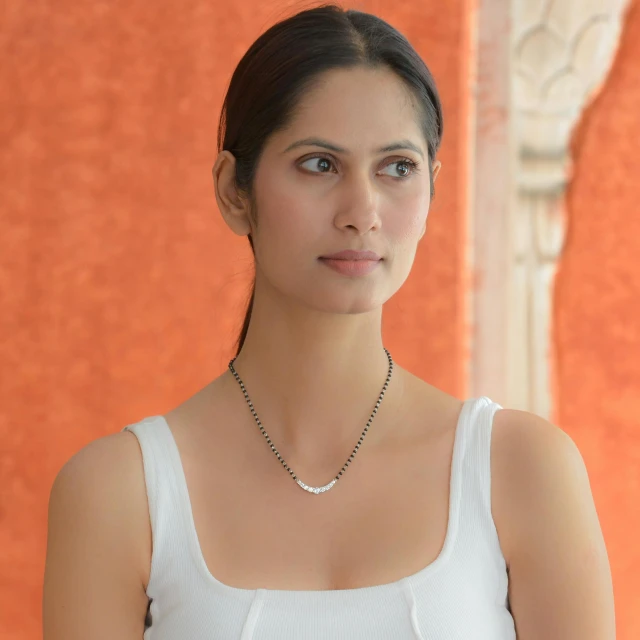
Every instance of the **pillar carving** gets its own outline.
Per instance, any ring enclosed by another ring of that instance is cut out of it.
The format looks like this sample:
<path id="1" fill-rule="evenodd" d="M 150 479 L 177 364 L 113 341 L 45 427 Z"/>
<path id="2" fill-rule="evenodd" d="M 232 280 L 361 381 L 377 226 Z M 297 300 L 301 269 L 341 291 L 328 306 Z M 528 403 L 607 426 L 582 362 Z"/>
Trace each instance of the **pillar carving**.
<path id="1" fill-rule="evenodd" d="M 570 138 L 581 113 L 604 81 L 616 50 L 627 0 L 512 0 L 512 125 L 516 159 L 514 185 L 514 204 L 511 214 L 512 256 L 508 311 L 508 402 L 511 407 L 532 411 L 544 417 L 552 418 L 551 384 L 554 374 L 550 348 L 551 328 L 551 305 L 556 268 L 564 246 L 566 231 L 564 195 L 571 172 L 569 149 Z"/>

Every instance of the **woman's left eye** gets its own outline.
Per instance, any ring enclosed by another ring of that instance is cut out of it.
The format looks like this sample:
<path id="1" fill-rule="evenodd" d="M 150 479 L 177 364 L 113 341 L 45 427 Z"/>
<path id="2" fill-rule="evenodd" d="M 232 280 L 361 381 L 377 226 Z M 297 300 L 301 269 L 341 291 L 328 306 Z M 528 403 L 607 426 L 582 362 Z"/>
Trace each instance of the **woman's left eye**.
<path id="1" fill-rule="evenodd" d="M 386 175 L 392 175 L 392 177 L 400 178 L 404 178 L 408 177 L 414 173 L 417 169 L 417 163 L 411 160 L 407 159 L 395 161 L 386 166 L 385 169 L 389 168 L 389 167 L 393 168 L 394 173 Z"/>

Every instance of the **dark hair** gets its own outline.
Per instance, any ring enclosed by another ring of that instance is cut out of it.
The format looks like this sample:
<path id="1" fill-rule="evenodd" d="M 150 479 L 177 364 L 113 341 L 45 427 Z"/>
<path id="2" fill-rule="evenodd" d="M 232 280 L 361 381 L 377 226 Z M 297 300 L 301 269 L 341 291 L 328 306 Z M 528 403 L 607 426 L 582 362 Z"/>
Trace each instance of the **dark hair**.
<path id="1" fill-rule="evenodd" d="M 424 62 L 404 36 L 385 21 L 373 15 L 330 4 L 302 11 L 273 25 L 255 41 L 240 61 L 233 73 L 221 112 L 218 134 L 218 152 L 228 149 L 236 158 L 236 186 L 253 203 L 252 184 L 259 159 L 268 137 L 287 125 L 302 95 L 319 75 L 329 70 L 359 66 L 375 68 L 386 67 L 393 71 L 405 82 L 422 107 L 422 130 L 428 146 L 429 170 L 433 194 L 433 164 L 443 133 L 442 107 L 433 77 Z M 255 280 L 237 345 L 236 356 L 244 344 L 251 316 L 255 293 Z M 253 241 L 249 234 L 249 243 L 255 255 Z"/>

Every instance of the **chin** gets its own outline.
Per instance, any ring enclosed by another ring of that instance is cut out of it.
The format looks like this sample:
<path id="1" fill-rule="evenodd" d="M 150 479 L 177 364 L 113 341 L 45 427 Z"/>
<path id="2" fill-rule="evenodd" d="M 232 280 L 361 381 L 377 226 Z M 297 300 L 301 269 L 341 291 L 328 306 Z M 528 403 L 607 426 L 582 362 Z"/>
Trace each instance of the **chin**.
<path id="1" fill-rule="evenodd" d="M 317 290 L 310 296 L 309 288 L 305 293 L 304 298 L 307 305 L 317 310 L 325 313 L 342 314 L 362 314 L 376 311 L 381 308 L 384 303 L 390 296 L 383 295 L 384 292 L 373 290 L 375 287 L 367 291 L 358 292 L 354 291 L 328 291 L 323 287 L 322 291 Z"/>

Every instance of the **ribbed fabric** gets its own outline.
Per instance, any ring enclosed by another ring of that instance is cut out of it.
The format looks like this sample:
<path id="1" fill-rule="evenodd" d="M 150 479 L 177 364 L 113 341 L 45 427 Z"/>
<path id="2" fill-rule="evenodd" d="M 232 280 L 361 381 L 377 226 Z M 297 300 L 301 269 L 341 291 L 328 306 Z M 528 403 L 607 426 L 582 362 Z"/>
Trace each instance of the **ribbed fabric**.
<path id="1" fill-rule="evenodd" d="M 219 582 L 208 570 L 198 542 L 184 473 L 174 438 L 163 416 L 152 416 L 124 428 L 138 437 L 143 457 L 153 539 L 151 571 L 148 587 L 151 626 L 145 630 L 144 640 L 343 640 L 515 640 L 515 625 L 509 609 L 507 572 L 491 512 L 490 442 L 494 414 L 501 406 L 485 397 L 465 401 L 456 429 L 450 483 L 449 520 L 444 546 L 437 559 L 419 572 L 392 583 L 348 590 L 297 591 L 234 588 Z"/>

